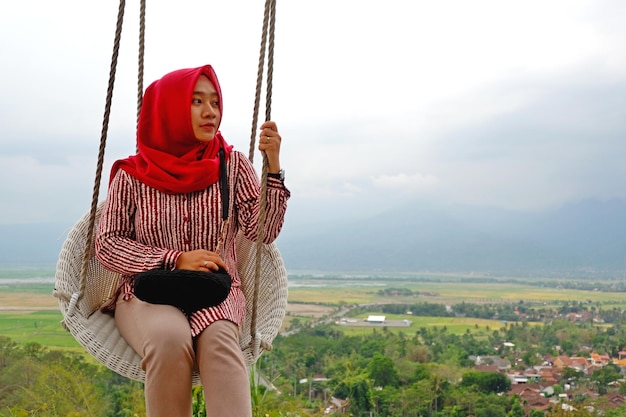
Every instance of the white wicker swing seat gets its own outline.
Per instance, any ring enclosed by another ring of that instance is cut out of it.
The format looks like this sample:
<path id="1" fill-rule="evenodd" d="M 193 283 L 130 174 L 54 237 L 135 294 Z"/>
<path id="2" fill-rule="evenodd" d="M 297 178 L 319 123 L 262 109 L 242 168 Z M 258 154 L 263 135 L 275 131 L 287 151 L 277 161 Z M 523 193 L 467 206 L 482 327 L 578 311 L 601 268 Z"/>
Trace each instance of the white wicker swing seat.
<path id="1" fill-rule="evenodd" d="M 63 318 L 63 324 L 85 350 L 101 363 L 122 376 L 144 382 L 145 374 L 140 365 L 141 357 L 127 344 L 118 331 L 113 317 L 100 311 L 100 307 L 110 300 L 119 280 L 119 275 L 103 268 L 94 256 L 90 259 L 87 272 L 85 289 L 81 297 L 81 273 L 90 217 L 89 211 L 71 229 L 62 247 L 57 264 L 55 280 L 55 295 L 58 299 Z M 240 345 L 247 365 L 253 364 L 264 350 L 271 350 L 272 342 L 278 333 L 284 317 L 287 303 L 287 273 L 280 252 L 275 244 L 267 244 L 262 246 L 257 307 L 256 330 L 254 338 L 251 334 L 251 320 L 253 307 L 256 252 L 256 243 L 246 239 L 239 233 L 237 241 L 238 268 L 247 302 L 247 316 L 241 332 Z M 201 385 L 197 370 L 192 377 L 194 385 Z M 98 219 L 102 205 L 100 202 L 96 215 Z"/>

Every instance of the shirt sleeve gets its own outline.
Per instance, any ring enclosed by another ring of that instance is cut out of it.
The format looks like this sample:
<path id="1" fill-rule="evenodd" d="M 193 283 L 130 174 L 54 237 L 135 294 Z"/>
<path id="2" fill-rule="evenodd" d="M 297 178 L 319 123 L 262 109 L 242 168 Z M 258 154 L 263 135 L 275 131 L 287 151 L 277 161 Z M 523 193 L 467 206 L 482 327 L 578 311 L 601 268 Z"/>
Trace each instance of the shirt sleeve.
<path id="1" fill-rule="evenodd" d="M 134 219 L 136 208 L 136 190 L 129 174 L 119 170 L 110 184 L 107 197 L 102 209 L 98 224 L 95 241 L 96 256 L 102 266 L 112 271 L 125 275 L 131 275 L 157 268 L 174 269 L 177 258 L 181 255 L 180 251 L 146 245 L 137 241 L 135 236 Z"/>
<path id="2" fill-rule="evenodd" d="M 247 239 L 255 241 L 258 235 L 258 224 L 260 209 L 260 186 L 258 177 L 251 162 L 241 154 L 236 165 L 237 171 L 235 189 L 235 199 L 238 224 Z M 283 224 L 290 192 L 281 180 L 268 177 L 267 188 L 266 217 L 264 226 L 263 243 L 272 243 L 279 235 Z"/>

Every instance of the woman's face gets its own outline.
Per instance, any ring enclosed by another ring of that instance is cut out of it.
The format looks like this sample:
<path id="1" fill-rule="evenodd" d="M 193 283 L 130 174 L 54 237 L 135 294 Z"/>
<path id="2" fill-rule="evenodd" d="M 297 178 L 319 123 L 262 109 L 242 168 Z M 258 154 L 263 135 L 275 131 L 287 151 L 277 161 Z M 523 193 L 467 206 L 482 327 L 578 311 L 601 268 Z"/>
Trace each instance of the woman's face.
<path id="1" fill-rule="evenodd" d="M 204 142 L 208 142 L 212 140 L 217 132 L 221 121 L 221 114 L 219 108 L 219 96 L 212 83 L 205 75 L 201 75 L 196 83 L 192 97 L 191 104 L 191 121 L 194 134 L 197 140 Z"/>

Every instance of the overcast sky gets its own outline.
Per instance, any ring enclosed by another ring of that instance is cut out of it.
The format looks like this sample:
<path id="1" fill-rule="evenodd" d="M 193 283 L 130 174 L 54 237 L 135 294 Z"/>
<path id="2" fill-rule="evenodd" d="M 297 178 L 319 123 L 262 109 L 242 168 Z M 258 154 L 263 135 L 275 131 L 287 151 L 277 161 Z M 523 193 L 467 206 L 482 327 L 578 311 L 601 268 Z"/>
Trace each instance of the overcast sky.
<path id="1" fill-rule="evenodd" d="M 586 198 L 626 198 L 626 2 L 619 0 L 492 0 L 315 0 L 278 0 L 272 116 L 283 136 L 282 161 L 292 193 L 291 209 L 293 217 L 310 217 L 356 209 L 365 214 L 412 199 L 439 204 L 464 204 L 532 210 L 551 208 Z M 0 223 L 75 222 L 90 206 L 118 4 L 113 0 L 33 0 L 4 2 L 0 16 Z M 212 63 L 220 79 L 224 96 L 223 134 L 230 143 L 247 154 L 249 142 L 264 1 L 258 0 L 221 1 L 147 0 L 145 85 L 174 69 Z M 138 2 L 128 0 L 106 157 L 105 182 L 111 162 L 134 152 Z"/>

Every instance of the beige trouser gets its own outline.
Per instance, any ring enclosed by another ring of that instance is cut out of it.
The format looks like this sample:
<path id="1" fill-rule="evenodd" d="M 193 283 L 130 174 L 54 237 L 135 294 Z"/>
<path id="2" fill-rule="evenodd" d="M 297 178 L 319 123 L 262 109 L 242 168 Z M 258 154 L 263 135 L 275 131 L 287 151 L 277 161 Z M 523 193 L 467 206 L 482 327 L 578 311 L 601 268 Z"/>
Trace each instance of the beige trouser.
<path id="1" fill-rule="evenodd" d="M 191 401 L 192 373 L 197 363 L 207 406 L 207 417 L 248 417 L 252 415 L 251 409 L 250 386 L 247 370 L 239 344 L 239 333 L 237 325 L 227 320 L 220 320 L 210 325 L 193 340 L 188 320 L 180 310 L 172 306 L 149 304 L 134 297 L 127 301 L 119 299 L 116 306 L 115 321 L 122 336 L 142 358 L 141 367 L 146 372 L 145 387 L 145 398 L 148 417 L 190 417 L 192 413 Z"/>

